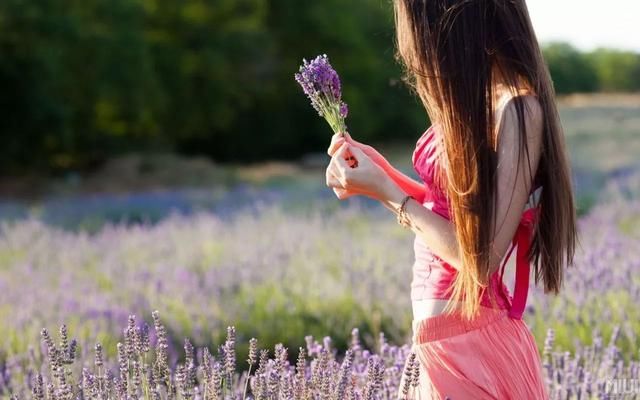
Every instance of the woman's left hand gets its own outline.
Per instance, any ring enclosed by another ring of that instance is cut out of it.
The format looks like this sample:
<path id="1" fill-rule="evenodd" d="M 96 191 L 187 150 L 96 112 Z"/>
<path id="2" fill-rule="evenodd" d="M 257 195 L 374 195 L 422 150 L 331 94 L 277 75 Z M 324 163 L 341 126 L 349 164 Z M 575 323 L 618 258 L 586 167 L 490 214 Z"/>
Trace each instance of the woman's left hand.
<path id="1" fill-rule="evenodd" d="M 327 186 L 332 187 L 340 200 L 349 197 L 354 194 L 362 194 L 378 200 L 383 200 L 386 196 L 388 188 L 393 182 L 380 166 L 374 163 L 360 148 L 351 145 L 347 142 L 344 142 L 333 155 L 326 171 L 326 182 Z M 349 166 L 347 159 L 350 154 L 356 159 L 353 167 Z"/>

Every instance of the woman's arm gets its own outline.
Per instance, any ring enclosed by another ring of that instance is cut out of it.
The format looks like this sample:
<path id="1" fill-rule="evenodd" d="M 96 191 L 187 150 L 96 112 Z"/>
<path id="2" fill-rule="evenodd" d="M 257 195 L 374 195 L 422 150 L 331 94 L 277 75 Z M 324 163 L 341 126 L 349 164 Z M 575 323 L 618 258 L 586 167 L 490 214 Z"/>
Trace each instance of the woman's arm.
<path id="1" fill-rule="evenodd" d="M 423 183 L 421 183 L 406 175 L 402 172 L 394 167 L 388 162 L 382 168 L 387 174 L 395 183 L 402 191 L 409 195 L 412 195 L 421 205 L 424 201 L 426 189 Z"/>
<path id="2" fill-rule="evenodd" d="M 357 141 L 352 138 L 346 131 L 344 135 L 334 134 L 327 152 L 331 157 L 340 145 L 345 141 L 354 146 L 359 148 L 375 163 L 382 168 L 389 177 L 405 192 L 412 195 L 415 199 L 422 203 L 425 195 L 425 188 L 424 184 L 413 179 L 394 167 L 381 153 L 371 146 Z"/>
<path id="3" fill-rule="evenodd" d="M 449 220 L 430 210 L 419 203 L 410 199 L 405 206 L 407 216 L 411 222 L 410 228 L 423 240 L 425 244 L 437 254 L 441 258 L 456 269 L 460 270 L 459 253 L 459 247 L 453 224 Z M 409 194 L 394 183 L 384 190 L 387 194 L 381 202 L 385 207 L 395 213 L 404 197 Z"/>
<path id="4" fill-rule="evenodd" d="M 541 108 L 534 96 L 524 96 L 525 108 L 525 121 L 527 132 L 527 146 L 530 169 L 526 157 L 518 157 L 519 151 L 520 137 L 515 107 L 511 100 L 504 109 L 498 137 L 497 200 L 493 239 L 493 252 L 490 262 L 494 269 L 498 267 L 507 250 L 514 235 L 525 207 L 541 153 L 542 133 L 543 129 Z M 409 200 L 405 206 L 408 218 L 411 222 L 411 229 L 437 254 L 445 261 L 455 268 L 460 270 L 460 250 L 453 224 L 448 220 L 426 208 L 416 201 Z M 409 193 L 393 182 L 387 180 L 386 196 L 382 202 L 384 206 L 395 212 L 403 198 Z"/>
<path id="5" fill-rule="evenodd" d="M 403 192 L 411 195 L 421 204 L 424 202 L 426 191 L 424 184 L 418 182 L 395 168 L 388 162 L 385 166 L 378 164 L 385 173 Z M 372 197 L 376 197 L 369 193 L 356 191 L 337 188 L 334 188 L 334 192 L 342 199 L 358 194 L 363 194 Z"/>

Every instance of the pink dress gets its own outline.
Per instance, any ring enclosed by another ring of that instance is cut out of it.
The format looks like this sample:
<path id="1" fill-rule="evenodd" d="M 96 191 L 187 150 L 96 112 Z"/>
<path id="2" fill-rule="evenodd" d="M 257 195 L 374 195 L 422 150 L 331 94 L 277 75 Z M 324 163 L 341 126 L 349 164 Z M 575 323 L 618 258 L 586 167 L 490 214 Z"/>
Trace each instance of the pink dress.
<path id="1" fill-rule="evenodd" d="M 549 399 L 544 382 L 540 357 L 534 338 L 522 318 L 526 303 L 529 284 L 530 267 L 526 257 L 537 207 L 532 207 L 525 210 L 509 251 L 502 266 L 491 277 L 488 289 L 482 293 L 480 311 L 474 320 L 466 321 L 455 313 L 451 315 L 442 314 L 413 322 L 413 348 L 420 363 L 420 384 L 410 390 L 407 399 L 519 399 Z M 415 259 L 411 287 L 411 299 L 449 299 L 451 286 L 457 271 L 431 251 L 417 235 L 414 242 Z M 449 220 L 449 209 L 445 192 L 438 186 L 435 180 L 442 149 L 437 130 L 432 126 L 417 141 L 412 160 L 414 168 L 425 184 L 426 192 L 423 203 L 425 207 Z M 515 284 L 514 295 L 510 294 L 502 279 L 505 265 L 515 245 L 517 245 Z M 493 308 L 490 300 L 491 294 L 496 302 Z"/>

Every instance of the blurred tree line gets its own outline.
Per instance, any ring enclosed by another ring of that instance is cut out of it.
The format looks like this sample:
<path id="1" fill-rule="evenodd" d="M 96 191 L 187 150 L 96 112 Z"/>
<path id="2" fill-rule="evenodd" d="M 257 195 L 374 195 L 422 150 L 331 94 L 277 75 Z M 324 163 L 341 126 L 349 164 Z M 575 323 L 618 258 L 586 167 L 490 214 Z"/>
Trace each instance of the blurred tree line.
<path id="1" fill-rule="evenodd" d="M 355 137 L 367 142 L 392 139 L 413 140 L 429 123 L 419 102 L 400 81 L 400 68 L 394 60 L 393 18 L 390 0 L 366 0 L 306 2 L 295 0 L 191 0 L 173 1 L 151 0 L 1 0 L 0 5 L 0 95 L 1 171 L 8 173 L 92 168 L 112 155 L 133 150 L 168 150 L 188 154 L 204 154 L 218 161 L 253 161 L 268 158 L 296 158 L 307 152 L 324 152 L 332 131 L 313 110 L 292 77 L 303 59 L 326 53 L 343 80 L 344 96 L 350 107 L 348 126 Z M 581 53 L 566 44 L 551 44 L 545 52 L 558 92 L 640 91 L 640 54 L 608 50 Z"/>
<path id="2" fill-rule="evenodd" d="M 566 43 L 552 43 L 545 46 L 543 50 L 546 61 L 553 79 L 556 92 L 560 94 L 580 92 L 584 93 L 593 92 L 635 92 L 640 91 L 640 53 L 601 48 L 590 52 L 581 52 Z"/>

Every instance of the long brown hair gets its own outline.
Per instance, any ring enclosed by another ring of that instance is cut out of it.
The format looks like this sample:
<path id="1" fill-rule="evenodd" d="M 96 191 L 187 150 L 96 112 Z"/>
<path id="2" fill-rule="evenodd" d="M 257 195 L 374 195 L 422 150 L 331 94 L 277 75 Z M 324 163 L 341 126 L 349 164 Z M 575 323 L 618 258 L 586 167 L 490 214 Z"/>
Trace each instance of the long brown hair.
<path id="1" fill-rule="evenodd" d="M 543 187 L 539 203 L 540 209 L 528 261 L 534 263 L 535 283 L 543 280 L 545 293 L 558 293 L 562 284 L 564 266 L 572 263 L 576 241 L 576 218 L 569 166 L 552 82 L 537 41 L 524 0 L 393 0 L 396 29 L 396 57 L 405 67 L 404 79 L 419 96 L 431 120 L 437 122 L 443 134 L 446 190 L 449 201 L 452 220 L 461 251 L 462 266 L 457 273 L 453 286 L 452 300 L 463 301 L 462 314 L 471 319 L 479 309 L 481 293 L 489 283 L 491 251 L 495 216 L 497 148 L 494 115 L 496 70 L 515 94 L 526 88 L 536 93 L 543 115 L 543 147 L 535 180 Z M 518 120 L 520 139 L 519 157 L 527 156 L 524 99 L 515 95 L 513 99 Z"/>

